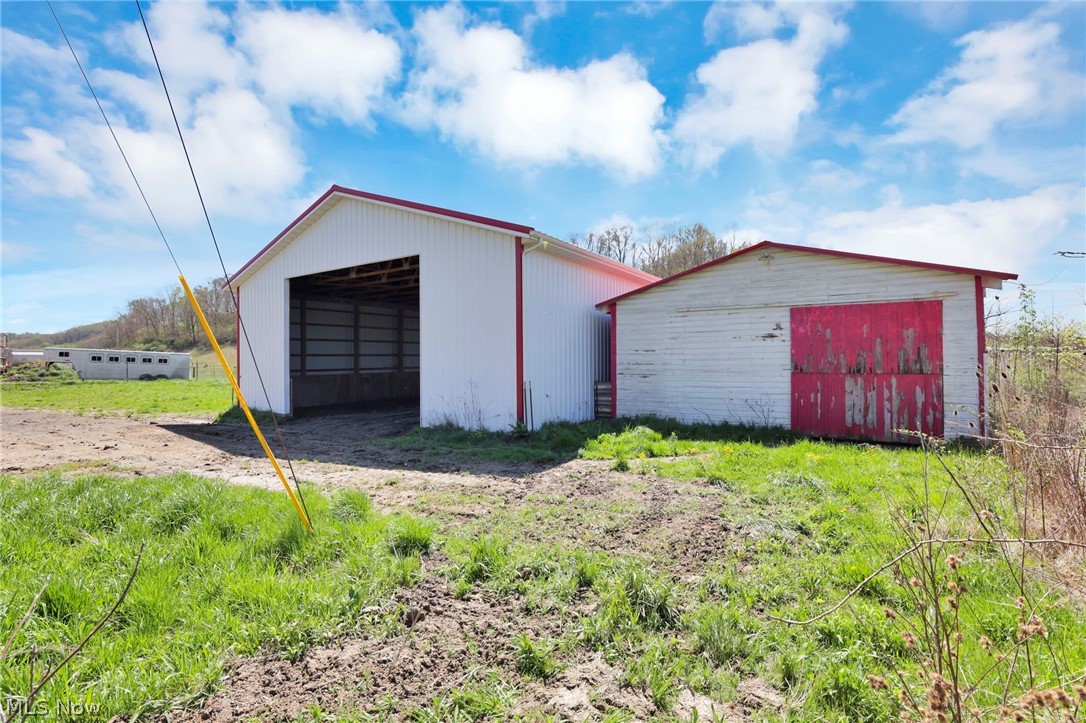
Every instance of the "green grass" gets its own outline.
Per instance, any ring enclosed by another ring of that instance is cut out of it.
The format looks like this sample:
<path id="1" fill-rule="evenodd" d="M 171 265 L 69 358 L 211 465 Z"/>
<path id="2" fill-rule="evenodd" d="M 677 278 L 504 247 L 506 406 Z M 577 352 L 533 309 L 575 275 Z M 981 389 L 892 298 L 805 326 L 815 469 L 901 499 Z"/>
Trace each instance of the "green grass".
<path id="1" fill-rule="evenodd" d="M 195 380 L 117 381 L 82 381 L 51 383 L 0 383 L 0 406 L 71 411 L 81 414 L 157 415 L 162 414 L 218 414 L 231 407 L 232 393 L 228 383 L 220 379 Z"/>
<path id="2" fill-rule="evenodd" d="M 685 441 L 670 453 L 682 453 L 679 449 L 687 449 L 701 441 L 725 439 L 756 442 L 772 445 L 796 439 L 794 435 L 782 429 L 726 424 L 691 424 L 650 416 L 612 420 L 597 420 L 579 423 L 561 422 L 548 423 L 532 434 L 514 428 L 505 432 L 466 429 L 449 425 L 416 429 L 397 437 L 372 441 L 377 445 L 399 450 L 414 452 L 438 458 L 519 463 L 550 463 L 574 459 L 586 445 L 594 446 L 631 428 L 652 428 L 662 439 L 650 447 L 636 449 L 651 456 L 664 456 L 680 438 Z"/>
<path id="3" fill-rule="evenodd" d="M 867 675 L 883 676 L 897 689 L 895 670 L 923 697 L 916 671 L 924 661 L 884 610 L 916 623 L 905 580 L 886 571 L 840 611 L 808 626 L 789 626 L 771 617 L 806 618 L 824 611 L 903 546 L 892 511 L 916 522 L 929 501 L 940 512 L 939 533 L 953 535 L 975 531 L 967 507 L 941 467 L 919 448 L 804 441 L 786 432 L 641 419 L 547 426 L 538 433 L 486 433 L 443 428 L 422 430 L 379 443 L 430 458 L 542 463 L 581 457 L 628 469 L 628 497 L 575 498 L 525 489 L 524 496 L 483 498 L 488 514 L 438 530 L 422 497 L 414 515 L 377 515 L 362 492 L 306 493 L 319 534 L 305 535 L 283 496 L 184 476 L 134 480 L 93 473 L 0 478 L 0 630 L 10 630 L 48 574 L 53 576 L 37 612 L 0 668 L 0 696 L 25 695 L 30 651 L 36 649 L 38 672 L 87 631 L 122 586 L 140 540 L 148 540 L 144 563 L 130 596 L 109 625 L 47 690 L 46 703 L 77 700 L 103 706 L 103 715 L 155 713 L 200 697 L 216 684 L 227 656 L 271 651 L 290 658 L 335 635 L 399 628 L 394 593 L 432 573 L 446 576 L 458 596 L 512 599 L 521 610 L 554 624 L 548 630 L 509 630 L 509 670 L 467 672 L 465 682 L 414 711 L 397 711 L 418 721 L 502 719 L 513 715 L 523 686 L 544 684 L 579 655 L 596 650 L 665 715 L 685 688 L 718 701 L 738 701 L 740 681 L 754 676 L 770 683 L 789 701 L 788 721 L 897 720 L 900 711 L 893 694 L 872 689 Z M 957 575 L 970 591 L 961 595 L 962 667 L 975 674 L 993 663 L 980 635 L 1007 651 L 1019 635 L 1018 587 L 994 549 L 971 546 Z M 1046 595 L 1048 638 L 1029 661 L 1037 681 L 1086 668 L 1086 615 L 1081 604 L 1033 582 L 1030 592 Z M 665 545 L 653 545 L 702 501 L 727 524 L 708 563 L 694 569 L 678 565 Z M 163 391 L 165 411 L 186 411 L 180 394 L 200 382 L 2 385 L 4 405 L 25 386 L 88 390 L 103 384 L 96 401 L 61 408 L 152 414 L 123 388 Z M 1003 464 L 997 456 L 949 445 L 940 453 L 997 517 L 1011 520 Z M 641 547 L 625 555 L 603 553 L 592 541 L 623 534 L 637 514 L 659 513 L 660 535 L 651 527 Z M 639 493 L 661 485 L 676 492 L 680 504 L 652 510 Z M 419 556 L 437 548 L 449 561 L 440 571 L 425 573 Z M 1006 683 L 1013 694 L 1031 686 L 1021 673 Z M 987 706 L 1000 702 L 982 690 L 976 703 Z M 370 619 L 373 605 L 389 611 L 378 621 Z"/>
<path id="4" fill-rule="evenodd" d="M 0 478 L 0 630 L 10 632 L 45 579 L 50 581 L 35 613 L 0 667 L 0 697 L 25 695 L 29 681 L 29 655 L 37 650 L 36 672 L 60 659 L 63 650 L 80 639 L 115 599 L 124 584 L 142 540 L 147 540 L 142 563 L 131 591 L 116 615 L 67 670 L 48 685 L 40 702 L 52 711 L 59 702 L 81 701 L 99 708 L 103 720 L 115 714 L 154 713 L 203 694 L 217 681 L 227 656 L 273 651 L 293 659 L 313 644 L 362 626 L 364 607 L 385 603 L 397 586 L 417 579 L 388 547 L 391 520 L 371 513 L 357 493 L 342 493 L 329 498 L 311 490 L 306 496 L 310 511 L 321 522 L 319 535 L 304 533 L 284 497 L 266 491 L 234 487 L 184 475 L 132 480 L 96 475 L 67 477 L 51 474 L 28 478 Z"/>

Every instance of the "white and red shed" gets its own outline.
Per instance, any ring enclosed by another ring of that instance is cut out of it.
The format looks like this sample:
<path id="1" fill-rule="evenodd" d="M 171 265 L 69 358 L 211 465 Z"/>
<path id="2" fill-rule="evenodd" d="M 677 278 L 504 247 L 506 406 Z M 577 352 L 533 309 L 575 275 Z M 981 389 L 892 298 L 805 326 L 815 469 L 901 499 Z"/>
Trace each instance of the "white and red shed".
<path id="1" fill-rule="evenodd" d="M 273 410 L 282 414 L 417 402 L 423 426 L 449 422 L 472 428 L 505 429 L 519 420 L 536 427 L 550 420 L 581 420 L 593 417 L 593 384 L 608 374 L 608 316 L 594 308 L 598 298 L 623 293 L 658 278 L 551 237 L 528 226 L 341 187 L 334 185 L 232 277 L 248 342 L 239 344 L 239 374 L 243 393 L 255 407 L 267 407 L 253 361 L 255 356 Z"/>
<path id="2" fill-rule="evenodd" d="M 914 439 L 900 429 L 951 438 L 984 433 L 984 292 L 1018 276 L 1012 274 L 764 242 L 687 271 L 616 296 L 597 305 L 612 316 L 612 412 L 619 416 L 656 415 L 685 420 L 775 425 L 816 436 L 893 441 Z"/>

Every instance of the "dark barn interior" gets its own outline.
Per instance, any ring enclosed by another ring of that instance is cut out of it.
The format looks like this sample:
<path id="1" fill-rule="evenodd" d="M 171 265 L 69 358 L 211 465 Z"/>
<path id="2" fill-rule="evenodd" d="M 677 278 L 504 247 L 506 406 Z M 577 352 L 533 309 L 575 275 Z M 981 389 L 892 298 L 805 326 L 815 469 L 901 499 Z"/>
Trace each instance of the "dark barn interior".
<path id="1" fill-rule="evenodd" d="M 381 408 L 418 403 L 420 386 L 419 279 L 419 256 L 412 256 L 298 277 L 290 279 L 290 365 L 292 408 L 295 415 Z"/>

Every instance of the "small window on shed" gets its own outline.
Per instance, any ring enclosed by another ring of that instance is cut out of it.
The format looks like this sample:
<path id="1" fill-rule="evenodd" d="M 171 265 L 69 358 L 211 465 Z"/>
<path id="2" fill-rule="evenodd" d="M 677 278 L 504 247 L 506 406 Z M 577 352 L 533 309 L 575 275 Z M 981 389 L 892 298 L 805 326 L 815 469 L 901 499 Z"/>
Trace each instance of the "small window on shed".
<path id="1" fill-rule="evenodd" d="M 58 352 L 58 357 L 63 358 L 67 358 L 70 356 L 70 352 L 66 351 L 62 351 Z"/>
<path id="2" fill-rule="evenodd" d="M 149 364 L 153 363 L 153 358 L 151 357 L 142 357 L 141 359 L 141 363 L 145 364 Z"/>
<path id="3" fill-rule="evenodd" d="M 125 362 L 128 363 L 136 363 L 137 361 L 137 357 L 133 356 L 126 356 L 125 358 Z"/>
<path id="4" fill-rule="evenodd" d="M 103 358 L 103 356 L 98 354 L 92 354 L 90 357 L 90 361 L 93 362 L 102 362 Z"/>
<path id="5" fill-rule="evenodd" d="M 116 355 L 112 355 L 108 356 L 108 361 L 112 363 L 119 363 L 120 361 L 120 357 Z"/>
<path id="6" fill-rule="evenodd" d="M 160 357 L 156 360 L 158 364 L 167 364 L 169 363 L 169 359 L 165 357 Z"/>

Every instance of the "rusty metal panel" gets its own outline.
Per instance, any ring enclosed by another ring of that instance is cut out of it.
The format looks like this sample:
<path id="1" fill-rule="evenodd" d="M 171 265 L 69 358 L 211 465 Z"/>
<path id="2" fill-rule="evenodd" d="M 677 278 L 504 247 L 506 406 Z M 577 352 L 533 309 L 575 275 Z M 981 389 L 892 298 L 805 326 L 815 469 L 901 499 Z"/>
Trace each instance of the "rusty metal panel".
<path id="1" fill-rule="evenodd" d="M 897 430 L 917 430 L 936 437 L 943 434 L 943 388 L 942 301 L 921 301 L 791 308 L 792 384 L 792 430 L 818 436 L 889 441 L 915 441 L 915 437 Z"/>

